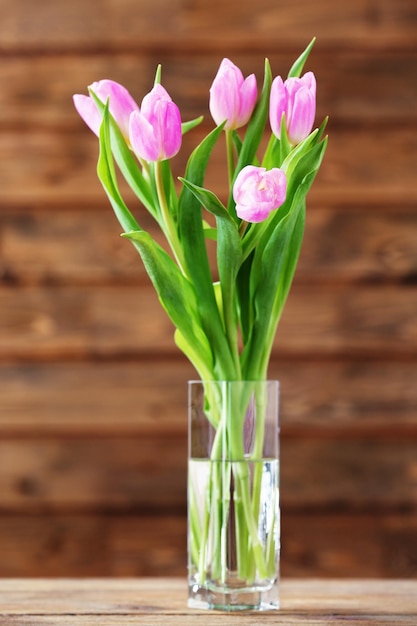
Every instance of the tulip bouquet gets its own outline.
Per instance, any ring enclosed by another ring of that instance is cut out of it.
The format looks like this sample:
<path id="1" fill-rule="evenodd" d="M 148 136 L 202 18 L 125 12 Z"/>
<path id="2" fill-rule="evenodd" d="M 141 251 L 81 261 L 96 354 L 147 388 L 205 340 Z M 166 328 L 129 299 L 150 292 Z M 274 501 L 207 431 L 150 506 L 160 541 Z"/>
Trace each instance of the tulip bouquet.
<path id="1" fill-rule="evenodd" d="M 170 161 L 180 151 L 183 133 L 192 131 L 203 119 L 182 122 L 179 109 L 161 84 L 161 68 L 157 70 L 154 86 L 139 106 L 123 86 L 111 80 L 102 80 L 89 86 L 89 95 L 74 95 L 74 104 L 79 114 L 99 139 L 98 175 L 123 230 L 123 236 L 131 241 L 138 251 L 165 310 L 175 326 L 175 342 L 194 366 L 202 381 L 265 381 L 276 329 L 294 276 L 303 235 L 307 194 L 317 173 L 326 148 L 325 123 L 313 131 L 316 109 L 316 82 L 313 72 L 302 73 L 314 39 L 293 65 L 286 79 L 272 77 L 270 65 L 266 59 L 263 85 L 259 91 L 255 75 L 244 78 L 240 69 L 227 59 L 223 59 L 210 90 L 209 107 L 215 126 L 189 156 L 184 176 L 175 182 Z M 241 399 L 236 401 L 233 429 L 225 421 L 232 419 L 216 410 L 214 397 L 206 401 L 207 416 L 219 438 L 227 432 L 227 455 L 231 461 L 244 455 L 239 431 Z M 205 176 L 214 145 L 224 135 L 229 188 L 228 196 L 222 199 L 204 186 Z M 118 181 L 120 173 L 166 237 L 167 247 L 162 247 L 142 228 L 122 197 Z M 191 549 L 201 582 L 206 577 L 205 536 L 201 520 L 195 520 Z M 268 573 L 267 559 L 250 538 L 241 549 L 239 562 L 242 570 L 254 562 L 259 575 L 264 578 Z M 238 523 L 249 522 L 255 513 L 248 498 L 238 518 Z M 220 537 L 228 504 L 222 499 L 217 523 Z M 213 268 L 207 249 L 208 240 L 215 242 L 217 262 Z M 225 578 L 220 558 L 217 577 Z M 242 492 L 246 489 L 246 478 L 239 476 Z M 268 120 L 272 133 L 264 144 Z M 222 477 L 211 490 L 218 492 Z"/>

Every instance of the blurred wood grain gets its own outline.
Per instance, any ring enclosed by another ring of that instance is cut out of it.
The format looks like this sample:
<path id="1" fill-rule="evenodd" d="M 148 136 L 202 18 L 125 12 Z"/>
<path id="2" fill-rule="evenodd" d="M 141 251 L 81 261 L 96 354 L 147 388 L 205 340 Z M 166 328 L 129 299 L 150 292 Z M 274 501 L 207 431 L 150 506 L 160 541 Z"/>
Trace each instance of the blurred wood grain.
<path id="1" fill-rule="evenodd" d="M 3 0 L 0 11 L 0 215 L 0 576 L 186 576 L 186 381 L 196 375 L 173 343 L 173 328 L 161 308 L 133 246 L 119 237 L 120 230 L 96 176 L 97 140 L 76 115 L 71 96 L 104 77 L 124 83 L 139 102 L 152 85 L 157 64 L 162 63 L 163 82 L 187 119 L 204 114 L 204 124 L 185 136 L 182 151 L 174 160 L 174 175 L 182 174 L 191 151 L 213 124 L 208 111 L 208 90 L 222 58 L 227 55 L 247 74 L 253 72 L 262 80 L 264 59 L 268 57 L 274 74 L 284 74 L 313 36 L 318 38 L 308 63 L 318 79 L 317 122 L 329 114 L 329 149 L 308 201 L 306 233 L 295 282 L 277 334 L 269 375 L 281 381 L 282 576 L 417 577 L 417 142 L 417 14 L 414 0 L 353 0 L 349 3 L 229 0 L 139 0 L 53 2 L 49 0 Z M 206 182 L 222 197 L 227 192 L 222 142 L 215 149 Z M 157 237 L 154 224 L 122 182 L 122 188 L 141 225 Z"/>

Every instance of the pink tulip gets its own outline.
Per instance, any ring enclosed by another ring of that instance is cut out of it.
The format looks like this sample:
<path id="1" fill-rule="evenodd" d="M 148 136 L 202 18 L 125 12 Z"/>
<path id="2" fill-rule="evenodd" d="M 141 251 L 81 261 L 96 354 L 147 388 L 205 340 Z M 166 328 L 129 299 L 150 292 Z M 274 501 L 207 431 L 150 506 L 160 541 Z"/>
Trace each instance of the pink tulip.
<path id="1" fill-rule="evenodd" d="M 101 101 L 105 104 L 109 99 L 109 110 L 119 127 L 125 139 L 128 139 L 129 121 L 130 114 L 139 108 L 137 104 L 129 93 L 123 86 L 116 82 L 111 80 L 101 80 L 92 84 L 90 88 Z M 81 117 L 95 134 L 98 136 L 102 118 L 101 114 L 98 110 L 92 97 L 78 94 L 73 96 L 74 105 Z"/>
<path id="2" fill-rule="evenodd" d="M 151 91 L 143 99 L 140 111 L 134 111 L 130 117 L 129 134 L 132 147 L 137 156 L 147 161 L 158 161 L 170 158 L 177 154 L 181 146 L 182 139 L 181 120 L 179 108 L 172 100 L 162 85 L 156 84 Z"/>
<path id="3" fill-rule="evenodd" d="M 285 122 L 289 140 L 292 145 L 296 145 L 306 138 L 310 133 L 312 129 L 316 112 L 316 80 L 313 72 L 308 72 L 301 78 L 288 78 L 284 83 L 280 76 L 276 77 L 273 82 L 271 87 L 270 102 L 270 122 L 272 130 L 276 137 L 280 139 L 282 114 L 285 114 Z"/>
<path id="4" fill-rule="evenodd" d="M 276 168 L 267 171 L 265 168 L 248 165 L 241 170 L 235 181 L 233 189 L 233 196 L 236 203 L 236 212 L 238 216 L 245 221 L 254 223 L 264 221 L 272 211 L 280 207 L 286 199 L 286 176 L 283 170 Z"/>
<path id="5" fill-rule="evenodd" d="M 221 62 L 219 69 L 210 89 L 209 109 L 214 121 L 218 125 L 226 121 L 225 128 L 227 130 L 240 128 L 248 122 L 251 116 L 255 106 L 257 98 L 257 84 L 255 75 L 253 74 L 244 79 L 242 71 L 227 58 Z"/>

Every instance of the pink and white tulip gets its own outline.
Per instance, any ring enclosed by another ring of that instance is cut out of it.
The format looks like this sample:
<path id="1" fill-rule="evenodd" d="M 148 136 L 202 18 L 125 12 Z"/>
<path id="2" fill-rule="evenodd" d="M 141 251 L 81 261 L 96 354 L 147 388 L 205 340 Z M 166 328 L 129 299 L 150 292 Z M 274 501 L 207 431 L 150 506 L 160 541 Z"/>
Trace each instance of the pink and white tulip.
<path id="1" fill-rule="evenodd" d="M 291 77 L 284 82 L 280 76 L 276 77 L 272 83 L 270 97 L 270 124 L 273 132 L 278 139 L 280 139 L 281 133 L 281 124 L 282 116 L 285 115 L 285 122 L 289 141 L 293 145 L 299 144 L 302 141 L 310 134 L 313 126 L 316 113 L 316 80 L 313 72 L 307 72 L 303 77 L 299 78 Z"/>
<path id="2" fill-rule="evenodd" d="M 171 158 L 177 154 L 181 146 L 182 140 L 181 118 L 179 109 L 162 85 L 156 84 L 151 91 L 144 98 L 141 104 L 140 111 L 134 111 L 130 117 L 129 136 L 132 148 L 138 157 L 146 161 L 158 161 Z"/>
<path id="3" fill-rule="evenodd" d="M 255 75 L 253 73 L 245 79 L 240 69 L 225 57 L 221 63 L 215 78 L 210 89 L 209 110 L 216 124 L 219 125 L 226 121 L 225 130 L 237 129 L 245 125 L 249 120 L 253 112 L 257 98 L 257 84 Z"/>
<path id="4" fill-rule="evenodd" d="M 129 119 L 132 112 L 139 109 L 137 104 L 126 88 L 114 81 L 105 79 L 91 84 L 90 88 L 99 99 L 105 104 L 109 99 L 109 110 L 126 140 L 128 139 L 129 125 Z M 99 111 L 92 97 L 79 94 L 73 95 L 73 101 L 76 109 L 81 117 L 94 133 L 98 136 L 102 119 L 102 115 Z"/>
<path id="5" fill-rule="evenodd" d="M 248 165 L 241 170 L 235 181 L 233 189 L 233 197 L 236 203 L 236 212 L 238 217 L 248 222 L 256 223 L 264 221 L 270 214 L 273 211 L 281 206 L 285 200 L 286 196 L 286 176 L 283 170 L 276 168 L 270 170 L 260 167 Z"/>

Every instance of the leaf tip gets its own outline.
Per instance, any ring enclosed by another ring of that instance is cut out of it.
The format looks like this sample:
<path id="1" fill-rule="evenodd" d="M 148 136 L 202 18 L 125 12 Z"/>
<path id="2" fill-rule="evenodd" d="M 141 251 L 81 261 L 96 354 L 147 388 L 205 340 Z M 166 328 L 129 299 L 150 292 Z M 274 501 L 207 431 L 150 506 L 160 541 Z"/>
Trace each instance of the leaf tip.
<path id="1" fill-rule="evenodd" d="M 158 63 L 155 76 L 154 85 L 159 84 L 161 83 L 161 79 L 162 65 Z"/>

